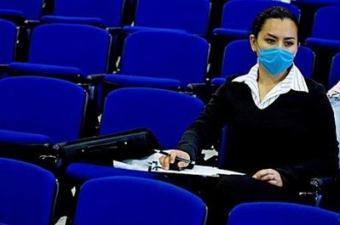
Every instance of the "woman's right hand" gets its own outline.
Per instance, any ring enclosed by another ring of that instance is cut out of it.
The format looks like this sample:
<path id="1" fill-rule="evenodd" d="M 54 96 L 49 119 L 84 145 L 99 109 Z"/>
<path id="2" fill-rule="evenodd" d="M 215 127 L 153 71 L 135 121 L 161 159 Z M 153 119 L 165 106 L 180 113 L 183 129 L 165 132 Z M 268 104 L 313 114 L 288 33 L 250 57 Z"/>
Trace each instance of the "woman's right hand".
<path id="1" fill-rule="evenodd" d="M 159 158 L 159 161 L 163 169 L 168 170 L 171 164 L 175 163 L 176 156 L 177 157 L 185 159 L 190 160 L 190 158 L 189 154 L 181 150 L 171 150 L 169 153 L 169 155 L 164 155 Z M 185 162 L 181 161 L 179 161 L 177 166 L 180 168 L 184 168 L 188 166 L 189 164 Z"/>

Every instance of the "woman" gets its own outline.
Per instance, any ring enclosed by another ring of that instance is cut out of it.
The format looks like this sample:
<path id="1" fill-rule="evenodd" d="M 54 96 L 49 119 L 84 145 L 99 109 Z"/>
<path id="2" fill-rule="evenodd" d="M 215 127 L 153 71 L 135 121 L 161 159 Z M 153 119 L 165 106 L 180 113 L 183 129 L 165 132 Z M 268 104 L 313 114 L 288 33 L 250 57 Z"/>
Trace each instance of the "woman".
<path id="1" fill-rule="evenodd" d="M 230 79 L 217 90 L 201 115 L 189 128 L 182 137 L 177 150 L 172 150 L 170 156 L 162 156 L 159 161 L 165 169 L 169 169 L 170 164 L 175 162 L 175 156 L 195 160 L 203 147 L 214 141 L 220 130 L 227 125 L 229 132 L 227 150 L 225 157 L 225 168 L 246 173 L 248 176 L 225 176 L 220 178 L 218 184 L 209 192 L 208 203 L 210 224 L 226 224 L 222 217 L 227 215 L 227 211 L 240 202 L 266 200 L 279 200 L 296 201 L 296 194 L 313 176 L 328 176 L 336 173 L 338 166 L 338 148 L 336 139 L 333 113 L 329 102 L 322 86 L 314 81 L 304 78 L 300 71 L 293 63 L 298 47 L 298 23 L 296 18 L 287 10 L 281 7 L 273 7 L 258 15 L 253 24 L 252 33 L 249 38 L 252 50 L 258 55 L 258 62 L 246 75 Z M 183 162 L 179 162 L 177 166 L 182 167 L 188 166 Z"/>

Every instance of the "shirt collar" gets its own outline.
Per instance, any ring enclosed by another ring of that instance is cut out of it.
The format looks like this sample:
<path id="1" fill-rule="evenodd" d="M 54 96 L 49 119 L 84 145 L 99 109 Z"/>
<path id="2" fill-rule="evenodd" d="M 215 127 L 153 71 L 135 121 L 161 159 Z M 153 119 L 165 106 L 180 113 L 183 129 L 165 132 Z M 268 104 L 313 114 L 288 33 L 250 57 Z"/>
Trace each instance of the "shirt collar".
<path id="1" fill-rule="evenodd" d="M 281 81 L 278 85 L 279 85 L 283 92 L 289 92 L 287 91 L 292 90 L 309 93 L 309 91 L 304 78 L 299 69 L 293 63 L 293 65 L 285 79 Z M 246 75 L 240 76 L 232 80 L 232 82 L 243 82 L 249 85 L 249 83 L 257 83 L 258 74 L 258 70 L 259 64 L 255 64 Z"/>

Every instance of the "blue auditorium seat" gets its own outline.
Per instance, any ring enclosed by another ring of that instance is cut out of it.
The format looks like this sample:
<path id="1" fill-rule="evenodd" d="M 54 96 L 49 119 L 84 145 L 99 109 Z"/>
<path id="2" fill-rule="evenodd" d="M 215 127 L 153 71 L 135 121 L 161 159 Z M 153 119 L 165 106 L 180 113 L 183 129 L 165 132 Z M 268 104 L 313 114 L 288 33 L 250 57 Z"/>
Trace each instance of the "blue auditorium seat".
<path id="1" fill-rule="evenodd" d="M 112 178 L 104 178 L 96 179 L 86 182 L 81 188 L 75 216 L 75 225 L 88 225 L 92 224 L 101 225 L 107 224 L 114 225 L 147 225 L 151 224 L 174 225 L 204 225 L 206 214 L 206 207 L 204 203 L 200 198 L 186 190 L 171 184 L 155 180 L 131 177 L 116 177 Z"/>
<path id="2" fill-rule="evenodd" d="M 314 19 L 312 33 L 311 37 L 308 37 L 305 42 L 308 46 L 325 48 L 329 48 L 333 49 L 337 51 L 340 50 L 340 29 L 337 29 L 338 25 L 338 21 L 340 21 L 340 4 L 339 6 L 335 6 L 323 7 L 317 10 Z"/>
<path id="3" fill-rule="evenodd" d="M 251 30 L 251 26 L 257 14 L 263 11 L 267 8 L 274 6 L 281 6 L 286 8 L 294 14 L 299 20 L 300 16 L 300 10 L 295 5 L 289 4 L 283 2 L 275 1 L 260 0 L 256 1 L 232 1 L 224 3 L 222 18 L 221 27 L 214 29 L 213 34 L 219 36 L 228 37 L 234 39 L 247 38 L 249 35 Z"/>
<path id="4" fill-rule="evenodd" d="M 121 26 L 124 6 L 124 0 L 99 0 L 101 1 L 93 0 L 54 0 L 54 9 L 52 15 L 43 16 L 42 19 L 43 22 L 52 23 L 58 22 L 65 23 L 72 23 L 85 24 L 100 25 L 108 27 L 117 27 Z"/>
<path id="5" fill-rule="evenodd" d="M 188 126 L 190 125 L 203 109 L 204 104 L 197 98 L 173 91 L 149 88 L 120 88 L 109 93 L 106 99 L 100 127 L 100 134 L 102 135 L 120 132 L 137 128 L 145 128 L 153 132 L 163 149 L 175 148 L 181 136 Z M 129 175 L 147 177 L 154 177 L 154 176 L 144 172 L 129 171 L 105 166 L 92 165 L 83 163 L 73 163 L 67 169 L 67 174 L 72 178 L 76 180 L 87 180 L 91 178 L 118 175 Z"/>
<path id="6" fill-rule="evenodd" d="M 225 48 L 223 60 L 222 65 L 222 74 L 220 77 L 216 77 L 212 79 L 212 83 L 216 85 L 220 85 L 224 82 L 226 77 L 241 75 L 247 74 L 252 66 L 256 64 L 257 60 L 256 54 L 251 49 L 250 45 L 249 40 L 237 40 L 229 43 Z M 304 46 L 300 46 L 296 55 L 295 62 L 297 66 L 305 77 L 311 78 L 313 74 L 315 58 L 315 53 L 310 49 Z"/>
<path id="7" fill-rule="evenodd" d="M 11 144 L 31 144 L 56 143 L 76 139 L 80 137 L 84 120 L 84 116 L 87 99 L 87 94 L 84 89 L 74 84 L 67 81 L 51 78 L 25 76 L 23 77 L 15 77 L 5 78 L 0 81 L 0 142 Z"/>
<path id="8" fill-rule="evenodd" d="M 340 52 L 333 57 L 330 70 L 329 81 L 329 88 L 330 88 L 337 84 L 340 80 Z"/>
<path id="9" fill-rule="evenodd" d="M 57 182 L 55 177 L 52 173 L 37 166 L 27 163 L 15 160 L 0 158 L 0 208 L 0 224 L 11 225 L 48 225 L 52 224 L 52 220 L 55 201 L 57 193 Z"/>
<path id="10" fill-rule="evenodd" d="M 89 75 L 94 74 L 102 74 L 107 72 L 110 45 L 111 41 L 111 37 L 107 31 L 96 27 L 86 25 L 64 24 L 47 24 L 36 27 L 32 32 L 29 51 L 28 62 L 16 62 L 9 64 L 9 71 L 16 74 L 29 74 L 45 76 L 51 76 L 69 79 L 85 78 Z"/>
<path id="11" fill-rule="evenodd" d="M 179 32 L 149 31 L 143 31 L 130 34 L 126 39 L 123 49 L 121 65 L 119 74 L 115 75 L 109 74 L 104 78 L 106 82 L 120 86 L 141 86 L 161 88 L 172 89 L 184 88 L 190 83 L 202 83 L 205 77 L 207 66 L 209 46 L 208 42 L 204 39 L 195 35 Z"/>
<path id="12" fill-rule="evenodd" d="M 228 225 L 295 225 L 340 225 L 340 214 L 323 209 L 315 207 L 304 205 L 290 203 L 276 202 L 256 202 L 254 203 L 244 203 L 237 206 L 230 212 L 229 218 Z"/>
<path id="13" fill-rule="evenodd" d="M 339 0 L 296 0 L 292 2 L 295 4 L 310 5 L 314 5 L 321 6 L 330 5 L 339 4 L 340 2 Z"/>
<path id="14" fill-rule="evenodd" d="M 43 0 L 1 0 L 0 3 L 0 17 L 4 17 L 15 20 L 19 19 L 23 21 L 26 20 L 35 20 L 35 21 L 39 20 L 42 14 L 43 8 Z"/>
<path id="15" fill-rule="evenodd" d="M 16 46 L 17 36 L 18 32 L 15 24 L 11 22 L 4 20 L 0 19 L 0 31 L 1 35 L 0 46 L 0 64 L 7 64 L 13 61 L 14 61 L 15 57 Z"/>
<path id="16" fill-rule="evenodd" d="M 138 0 L 133 26 L 128 26 L 124 27 L 124 31 L 131 32 L 142 30 L 163 29 L 174 29 L 184 31 L 189 33 L 196 34 L 203 36 L 207 36 L 209 22 L 210 6 L 209 0 L 161 0 L 163 1 L 155 0 Z"/>

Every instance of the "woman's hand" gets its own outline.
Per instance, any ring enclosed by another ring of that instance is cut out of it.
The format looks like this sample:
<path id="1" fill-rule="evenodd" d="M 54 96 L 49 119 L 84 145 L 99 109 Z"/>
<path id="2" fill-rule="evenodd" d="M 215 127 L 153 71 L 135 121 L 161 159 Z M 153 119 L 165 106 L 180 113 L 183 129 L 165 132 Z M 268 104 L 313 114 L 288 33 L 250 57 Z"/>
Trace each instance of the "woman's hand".
<path id="1" fill-rule="evenodd" d="M 169 155 L 164 155 L 159 158 L 160 163 L 163 169 L 168 170 L 170 166 L 171 163 L 172 165 L 175 161 L 176 157 L 177 157 L 190 160 L 190 158 L 189 154 L 183 151 L 179 150 L 171 150 L 169 153 Z M 188 166 L 189 164 L 185 162 L 181 161 L 179 161 L 177 166 L 180 168 L 184 168 Z"/>
<path id="2" fill-rule="evenodd" d="M 277 171 L 273 169 L 264 169 L 256 172 L 252 177 L 253 178 L 257 180 L 265 181 L 271 184 L 282 188 L 283 184 L 281 176 L 278 171 Z"/>

